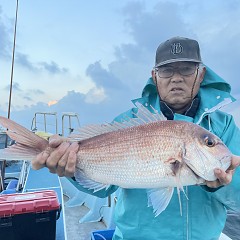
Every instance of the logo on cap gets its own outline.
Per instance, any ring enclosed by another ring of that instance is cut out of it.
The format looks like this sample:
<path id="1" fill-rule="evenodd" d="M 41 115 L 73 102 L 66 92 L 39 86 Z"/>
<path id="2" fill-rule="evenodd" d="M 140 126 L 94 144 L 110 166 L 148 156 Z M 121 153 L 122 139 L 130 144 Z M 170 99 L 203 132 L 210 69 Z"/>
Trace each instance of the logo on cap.
<path id="1" fill-rule="evenodd" d="M 183 46 L 179 43 L 173 43 L 171 46 L 171 51 L 175 56 L 175 54 L 179 54 L 183 52 Z"/>

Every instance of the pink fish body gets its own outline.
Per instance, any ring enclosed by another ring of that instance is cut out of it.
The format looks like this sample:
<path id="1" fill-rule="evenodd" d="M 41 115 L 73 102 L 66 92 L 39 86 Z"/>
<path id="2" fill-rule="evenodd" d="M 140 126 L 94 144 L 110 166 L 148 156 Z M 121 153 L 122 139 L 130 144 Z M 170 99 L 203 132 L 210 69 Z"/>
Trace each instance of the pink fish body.
<path id="1" fill-rule="evenodd" d="M 105 133 L 79 142 L 80 146 L 78 154 L 78 162 L 77 167 L 86 177 L 98 182 L 117 185 L 126 188 L 155 188 L 162 187 L 177 186 L 180 179 L 182 185 L 191 185 L 198 184 L 206 180 L 215 180 L 213 169 L 217 167 L 227 169 L 230 164 L 231 153 L 219 138 L 195 124 L 179 121 L 158 121 L 116 131 Z M 178 175 L 178 181 L 175 180 Z"/>

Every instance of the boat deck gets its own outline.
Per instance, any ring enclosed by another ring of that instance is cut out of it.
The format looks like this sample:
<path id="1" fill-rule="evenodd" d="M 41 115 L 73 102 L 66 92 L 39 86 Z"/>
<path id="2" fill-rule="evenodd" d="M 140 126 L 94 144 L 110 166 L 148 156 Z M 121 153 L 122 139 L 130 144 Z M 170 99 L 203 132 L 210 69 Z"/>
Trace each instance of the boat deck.
<path id="1" fill-rule="evenodd" d="M 82 206 L 69 207 L 65 207 L 65 217 L 66 225 L 67 239 L 70 240 L 90 240 L 92 231 L 106 229 L 105 225 L 102 221 L 98 222 L 94 222 L 80 223 L 79 221 L 82 217 L 86 215 L 89 210 L 86 206 L 82 205 Z M 68 201 L 68 197 L 64 196 L 64 201 Z"/>

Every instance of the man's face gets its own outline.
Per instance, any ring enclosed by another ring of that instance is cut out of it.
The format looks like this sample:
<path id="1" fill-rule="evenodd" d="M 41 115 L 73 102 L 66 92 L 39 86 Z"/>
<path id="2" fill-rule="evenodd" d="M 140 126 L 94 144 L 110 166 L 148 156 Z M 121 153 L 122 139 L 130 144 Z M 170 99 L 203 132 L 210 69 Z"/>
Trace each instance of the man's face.
<path id="1" fill-rule="evenodd" d="M 152 74 L 154 81 L 157 86 L 159 94 L 162 100 L 168 104 L 168 106 L 172 108 L 175 112 L 180 113 L 185 112 L 190 105 L 192 101 L 192 99 L 196 96 L 198 92 L 205 73 L 205 68 L 199 71 L 197 64 L 190 62 L 177 62 L 164 65 L 155 70 L 153 70 Z"/>

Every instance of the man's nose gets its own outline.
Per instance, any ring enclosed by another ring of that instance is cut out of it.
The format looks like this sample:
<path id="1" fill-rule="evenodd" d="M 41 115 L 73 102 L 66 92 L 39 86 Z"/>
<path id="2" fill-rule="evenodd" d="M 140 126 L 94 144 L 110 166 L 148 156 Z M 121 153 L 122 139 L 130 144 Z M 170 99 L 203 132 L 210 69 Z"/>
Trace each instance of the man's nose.
<path id="1" fill-rule="evenodd" d="M 175 70 L 173 76 L 171 77 L 171 81 L 174 82 L 182 82 L 183 80 L 183 76 L 177 71 L 179 70 Z"/>

